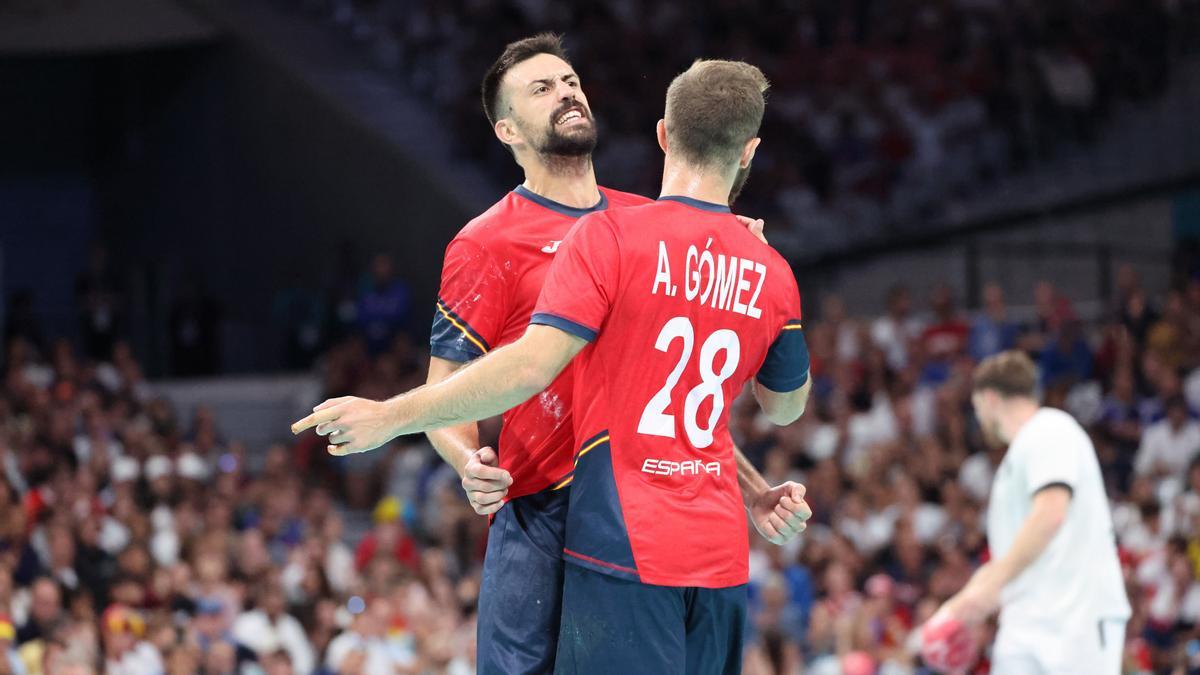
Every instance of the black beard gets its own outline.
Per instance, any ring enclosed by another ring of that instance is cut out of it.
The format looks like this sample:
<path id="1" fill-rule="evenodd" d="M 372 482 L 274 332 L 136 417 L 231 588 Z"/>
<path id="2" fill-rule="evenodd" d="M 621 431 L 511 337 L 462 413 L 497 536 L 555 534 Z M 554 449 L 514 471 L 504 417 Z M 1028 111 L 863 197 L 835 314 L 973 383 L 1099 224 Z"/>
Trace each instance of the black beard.
<path id="1" fill-rule="evenodd" d="M 551 165 L 562 164 L 573 165 L 580 159 L 590 157 L 596 145 L 598 136 L 595 121 L 587 107 L 572 100 L 561 105 L 550 116 L 548 130 L 538 144 L 534 144 L 533 149 Z M 582 114 L 591 123 L 590 128 L 577 130 L 569 134 L 561 133 L 554 122 L 567 111 L 576 106 L 580 108 Z"/>
<path id="2" fill-rule="evenodd" d="M 591 155 L 597 143 L 597 135 L 594 120 L 590 129 L 582 130 L 569 135 L 560 133 L 553 125 L 542 140 L 534 149 L 540 156 L 555 156 L 567 158 L 578 158 Z"/>
<path id="3" fill-rule="evenodd" d="M 752 163 L 743 168 L 739 168 L 732 186 L 729 198 L 729 204 L 731 207 L 742 191 L 745 185 L 748 180 Z"/>

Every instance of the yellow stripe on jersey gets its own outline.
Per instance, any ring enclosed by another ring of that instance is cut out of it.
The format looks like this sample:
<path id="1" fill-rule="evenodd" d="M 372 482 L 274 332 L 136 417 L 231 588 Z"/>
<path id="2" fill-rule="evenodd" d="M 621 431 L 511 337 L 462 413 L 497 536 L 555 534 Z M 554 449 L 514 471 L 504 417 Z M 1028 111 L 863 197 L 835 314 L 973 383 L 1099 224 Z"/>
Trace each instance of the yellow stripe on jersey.
<path id="1" fill-rule="evenodd" d="M 553 487 L 552 490 L 558 490 L 563 488 L 567 486 L 572 483 L 574 477 L 575 476 L 571 475 Z"/>
<path id="2" fill-rule="evenodd" d="M 802 324 L 797 323 L 795 324 L 791 324 L 783 326 L 780 330 L 802 330 Z"/>
<path id="3" fill-rule="evenodd" d="M 478 339 L 474 337 L 468 329 L 457 321 L 455 319 L 443 305 L 441 302 L 437 302 L 436 307 L 450 323 L 460 330 L 464 336 L 480 349 L 483 354 L 486 354 L 488 351 L 487 347 Z"/>
<path id="4" fill-rule="evenodd" d="M 605 435 L 589 444 L 581 450 L 575 460 L 575 465 L 577 466 L 580 458 L 602 443 L 610 440 L 610 435 Z"/>

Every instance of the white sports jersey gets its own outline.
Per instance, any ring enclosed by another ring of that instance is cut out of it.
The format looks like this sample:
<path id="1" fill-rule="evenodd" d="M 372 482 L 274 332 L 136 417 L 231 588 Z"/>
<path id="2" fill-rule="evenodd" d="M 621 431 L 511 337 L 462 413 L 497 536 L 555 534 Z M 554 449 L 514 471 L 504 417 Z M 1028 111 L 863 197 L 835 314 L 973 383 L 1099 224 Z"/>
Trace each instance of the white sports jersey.
<path id="1" fill-rule="evenodd" d="M 1001 591 L 1001 633 L 1033 633 L 1063 635 L 1093 635 L 1100 620 L 1126 620 L 1131 615 L 1116 549 L 1110 509 L 1094 447 L 1082 427 L 1068 413 L 1043 407 L 1023 426 L 1013 440 L 993 479 L 987 518 L 988 539 L 993 560 L 1005 556 L 1031 509 L 1034 493 L 1049 485 L 1062 484 L 1071 488 L 1073 494 L 1065 520 L 1057 534 L 1037 560 Z"/>

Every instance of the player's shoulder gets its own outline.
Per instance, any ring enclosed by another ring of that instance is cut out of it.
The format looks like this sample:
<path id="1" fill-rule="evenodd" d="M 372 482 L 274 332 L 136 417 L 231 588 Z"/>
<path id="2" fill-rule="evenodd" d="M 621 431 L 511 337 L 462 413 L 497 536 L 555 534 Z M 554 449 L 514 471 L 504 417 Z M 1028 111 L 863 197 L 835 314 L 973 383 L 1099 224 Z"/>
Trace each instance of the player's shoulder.
<path id="1" fill-rule="evenodd" d="M 606 199 L 610 208 L 618 208 L 643 205 L 653 203 L 655 200 L 636 194 L 613 189 L 602 186 L 597 186 L 601 193 Z"/>
<path id="2" fill-rule="evenodd" d="M 1013 445 L 1024 451 L 1033 452 L 1043 452 L 1048 446 L 1061 447 L 1085 448 L 1090 441 L 1085 430 L 1071 414 L 1055 408 L 1042 407 L 1034 415 L 1014 440 Z"/>
<path id="3" fill-rule="evenodd" d="M 490 207 L 466 223 L 454 237 L 455 241 L 466 240 L 481 244 L 486 244 L 505 239 L 504 234 L 514 222 L 518 222 L 524 218 L 522 212 L 523 202 L 515 193 L 510 191 Z"/>
<path id="4" fill-rule="evenodd" d="M 1059 409 L 1048 407 L 1041 407 L 1031 421 L 1040 428 L 1071 433 L 1086 433 L 1075 417 L 1069 413 Z"/>

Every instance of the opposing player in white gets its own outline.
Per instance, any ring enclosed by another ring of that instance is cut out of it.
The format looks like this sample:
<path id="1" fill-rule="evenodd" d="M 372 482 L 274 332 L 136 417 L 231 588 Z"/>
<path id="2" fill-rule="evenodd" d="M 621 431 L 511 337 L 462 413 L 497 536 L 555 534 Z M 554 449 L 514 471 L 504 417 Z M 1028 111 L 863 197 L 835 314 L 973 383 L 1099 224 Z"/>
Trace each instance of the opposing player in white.
<path id="1" fill-rule="evenodd" d="M 1024 353 L 1010 350 L 984 360 L 975 371 L 972 399 L 977 418 L 989 442 L 1008 443 L 1008 449 L 996 473 L 989 500 L 986 529 L 992 557 L 958 594 L 949 599 L 928 624 L 959 622 L 967 626 L 980 624 L 999 609 L 999 629 L 992 652 L 992 674 L 999 675 L 1075 674 L 1106 675 L 1120 673 L 1126 622 L 1131 615 L 1115 545 L 1110 509 L 1094 447 L 1082 427 L 1066 412 L 1040 407 L 1036 397 L 1036 367 Z"/>

